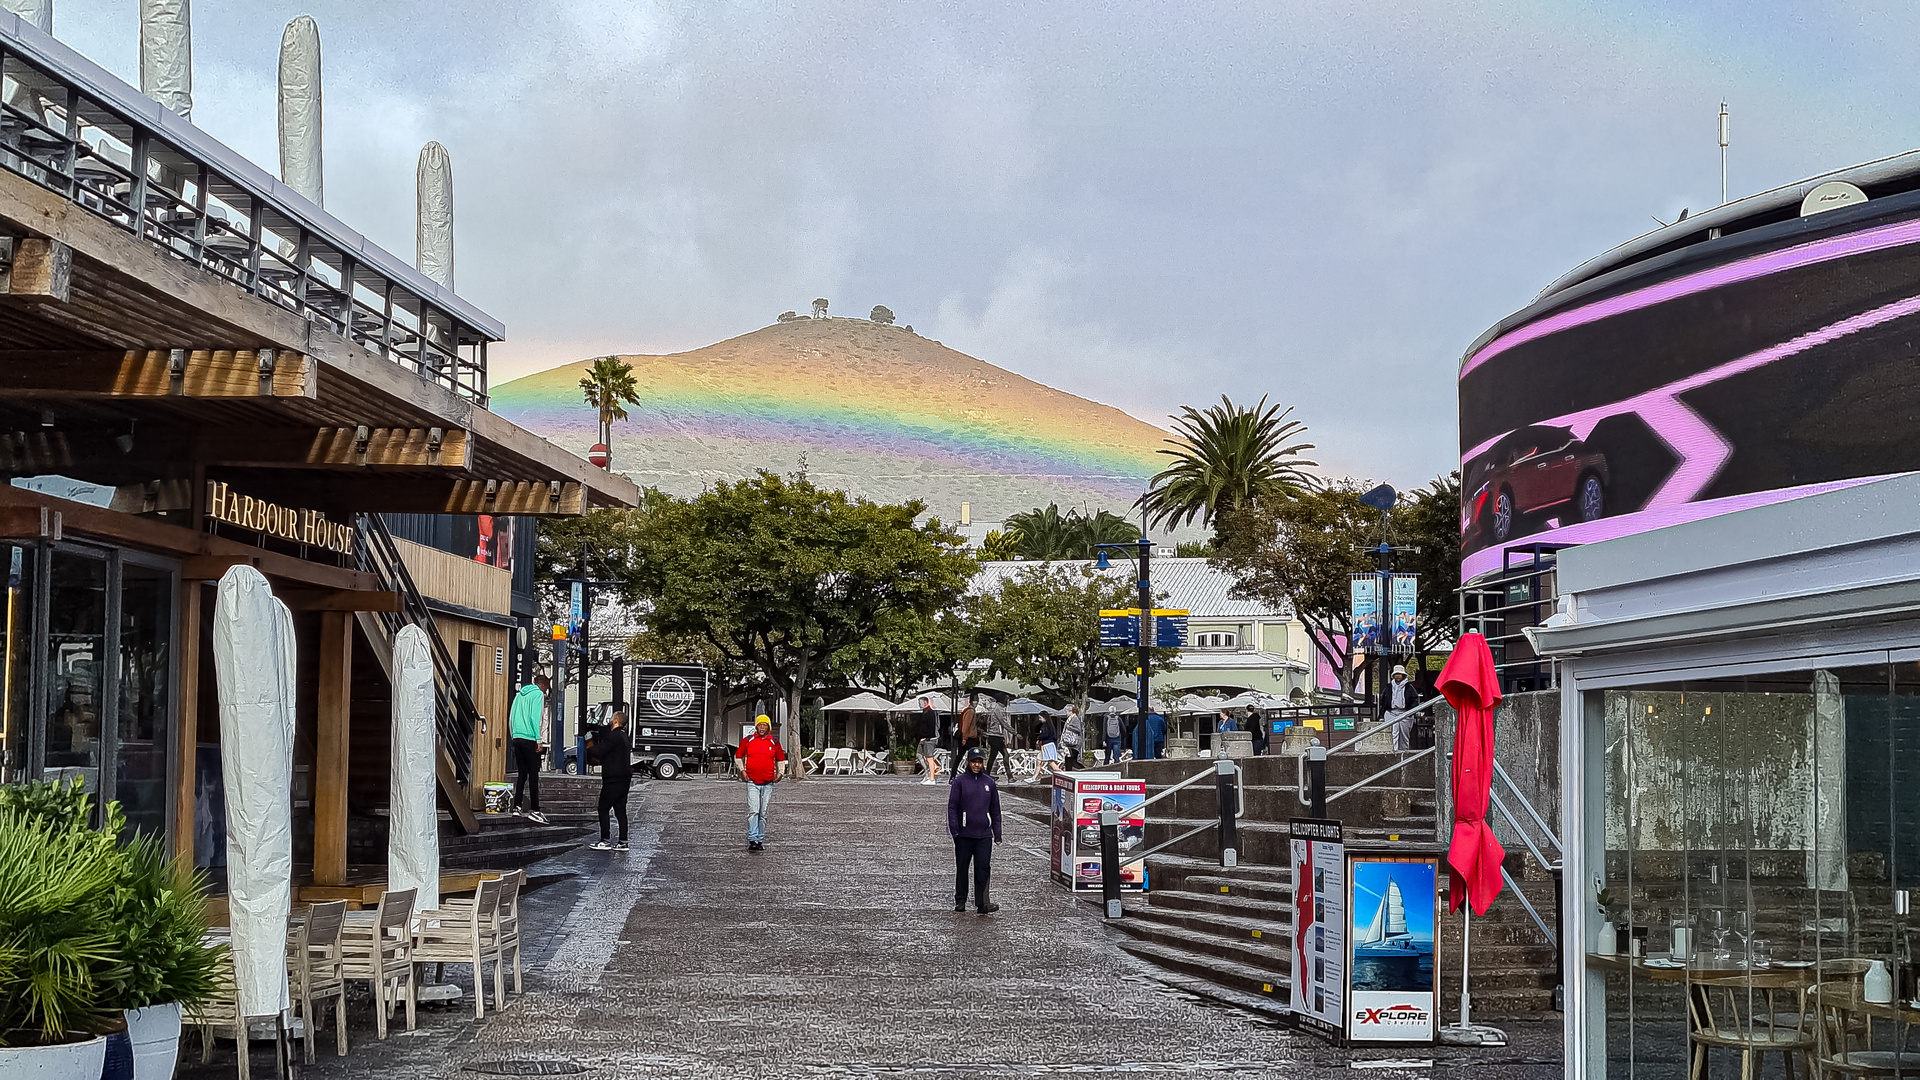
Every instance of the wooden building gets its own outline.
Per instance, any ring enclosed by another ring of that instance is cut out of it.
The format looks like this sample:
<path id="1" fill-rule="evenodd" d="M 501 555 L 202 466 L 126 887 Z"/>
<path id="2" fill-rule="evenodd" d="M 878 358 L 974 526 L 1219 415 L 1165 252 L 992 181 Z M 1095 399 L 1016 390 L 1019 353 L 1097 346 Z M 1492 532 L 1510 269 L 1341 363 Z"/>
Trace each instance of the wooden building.
<path id="1" fill-rule="evenodd" d="M 130 820 L 216 872 L 224 855 L 210 586 L 233 565 L 256 566 L 295 612 L 299 642 L 295 808 L 297 843 L 319 884 L 347 877 L 350 815 L 375 816 L 386 799 L 386 661 L 391 636 L 409 621 L 435 625 L 440 784 L 451 819 L 471 829 L 482 781 L 501 776 L 514 633 L 505 570 L 392 537 L 383 513 L 515 517 L 633 504 L 635 487 L 488 412 L 486 350 L 505 328 L 174 114 L 17 17 L 0 12 L 0 563 L 8 577 L 0 639 L 0 783 L 73 775 L 122 802 Z"/>

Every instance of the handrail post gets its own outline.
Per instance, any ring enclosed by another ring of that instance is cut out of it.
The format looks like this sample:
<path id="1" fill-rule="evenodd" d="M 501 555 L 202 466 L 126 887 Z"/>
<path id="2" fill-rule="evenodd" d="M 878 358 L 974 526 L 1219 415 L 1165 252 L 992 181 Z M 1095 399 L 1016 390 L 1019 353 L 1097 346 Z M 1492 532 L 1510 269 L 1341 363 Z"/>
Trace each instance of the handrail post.
<path id="1" fill-rule="evenodd" d="M 1317 740 L 1308 748 L 1307 761 L 1311 794 L 1310 799 L 1310 816 L 1316 819 L 1324 819 L 1326 815 L 1326 769 L 1327 749 L 1318 744 Z"/>
<path id="2" fill-rule="evenodd" d="M 1118 837 L 1118 811 L 1104 809 L 1099 813 L 1102 874 L 1102 892 L 1106 919 L 1119 919 L 1123 914 L 1121 895 L 1121 873 Z"/>
<path id="3" fill-rule="evenodd" d="M 1215 762 L 1218 816 L 1218 836 L 1220 863 L 1223 868 L 1233 868 L 1237 866 L 1237 820 L 1239 793 L 1237 783 L 1237 766 L 1231 759 L 1221 758 Z"/>

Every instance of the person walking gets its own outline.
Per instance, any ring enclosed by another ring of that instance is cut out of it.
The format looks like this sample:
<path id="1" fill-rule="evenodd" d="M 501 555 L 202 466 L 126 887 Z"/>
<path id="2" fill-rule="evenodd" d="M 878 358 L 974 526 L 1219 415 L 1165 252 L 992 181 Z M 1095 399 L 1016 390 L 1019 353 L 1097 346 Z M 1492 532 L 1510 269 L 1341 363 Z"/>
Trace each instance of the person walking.
<path id="1" fill-rule="evenodd" d="M 1117 700 L 1108 702 L 1102 721 L 1105 755 L 1105 764 L 1110 767 L 1118 764 L 1121 756 L 1124 732 L 1124 728 Z"/>
<path id="2" fill-rule="evenodd" d="M 966 752 L 979 747 L 977 715 L 974 702 L 970 699 L 961 709 L 958 715 L 956 729 L 956 743 L 951 759 L 950 777 L 958 776 Z"/>
<path id="3" fill-rule="evenodd" d="M 549 820 L 540 810 L 538 781 L 546 696 L 551 682 L 546 674 L 536 674 L 531 683 L 523 685 L 515 697 L 510 709 L 510 735 L 512 756 L 517 773 L 513 801 L 513 813 L 544 824 Z"/>
<path id="4" fill-rule="evenodd" d="M 1414 717 L 1408 713 L 1419 703 L 1418 692 L 1409 679 L 1404 665 L 1396 665 L 1393 669 L 1390 683 L 1386 689 L 1384 721 L 1391 726 L 1393 750 L 1397 752 L 1410 751 Z"/>
<path id="5" fill-rule="evenodd" d="M 754 734 L 742 740 L 735 752 L 748 786 L 748 810 L 747 829 L 748 851 L 755 852 L 763 850 L 772 789 L 782 778 L 782 768 L 787 756 L 782 745 L 771 735 L 772 723 L 767 714 L 756 716 Z"/>
<path id="6" fill-rule="evenodd" d="M 1012 764 L 1008 755 L 1007 742 L 1012 732 L 1010 721 L 1005 706 L 996 699 L 990 698 L 985 707 L 982 728 L 987 747 L 986 771 L 990 776 L 996 772 L 996 763 L 1003 765 L 1008 779 L 1012 780 Z"/>
<path id="7" fill-rule="evenodd" d="M 1166 731 L 1167 727 L 1166 717 L 1158 712 L 1149 712 L 1142 726 L 1145 732 L 1146 752 L 1144 756 L 1149 759 L 1159 759 L 1165 756 Z"/>
<path id="8" fill-rule="evenodd" d="M 971 863 L 975 911 L 983 915 L 997 911 L 1000 906 L 990 901 L 990 870 L 993 845 L 1002 841 L 1002 815 L 997 784 L 984 768 L 984 754 L 976 747 L 966 752 L 965 771 L 950 781 L 947 813 L 949 833 L 954 843 L 956 871 L 955 913 L 964 912 L 967 904 L 969 867 Z"/>
<path id="9" fill-rule="evenodd" d="M 1059 765 L 1058 734 L 1050 719 L 1042 719 L 1035 739 L 1039 748 L 1034 775 L 1030 778 L 1029 783 L 1038 783 L 1043 776 L 1048 776 L 1057 771 Z"/>
<path id="10" fill-rule="evenodd" d="M 632 776 L 632 746 L 625 711 L 614 711 L 607 726 L 595 739 L 602 779 L 598 803 L 598 811 L 601 839 L 590 847 L 594 850 L 628 851 L 628 819 L 627 808 Z M 619 841 L 610 840 L 609 812 L 619 820 Z"/>
<path id="11" fill-rule="evenodd" d="M 1070 771 L 1081 769 L 1080 754 L 1084 737 L 1084 720 L 1080 713 L 1078 704 L 1068 706 L 1068 714 L 1063 723 L 1060 733 L 1060 741 L 1065 768 Z"/>
<path id="12" fill-rule="evenodd" d="M 920 700 L 920 712 L 918 717 L 919 753 L 925 768 L 925 774 L 921 783 L 925 785 L 937 784 L 938 765 L 937 754 L 939 737 L 938 718 L 928 697 L 922 696 Z"/>
<path id="13" fill-rule="evenodd" d="M 1249 730 L 1252 734 L 1252 751 L 1255 756 L 1265 756 L 1268 751 L 1270 723 L 1263 713 L 1256 709 L 1250 709 L 1248 713 Z"/>

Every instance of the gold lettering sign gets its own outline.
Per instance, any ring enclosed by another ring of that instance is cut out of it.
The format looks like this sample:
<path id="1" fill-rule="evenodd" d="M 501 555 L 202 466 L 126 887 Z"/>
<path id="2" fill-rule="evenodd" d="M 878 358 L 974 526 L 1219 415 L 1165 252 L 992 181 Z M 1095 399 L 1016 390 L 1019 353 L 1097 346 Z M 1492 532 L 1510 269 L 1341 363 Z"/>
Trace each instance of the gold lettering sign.
<path id="1" fill-rule="evenodd" d="M 232 491 L 225 482 L 208 481 L 207 513 L 210 519 L 286 540 L 343 554 L 352 553 L 355 536 L 354 527 L 329 521 L 322 512 L 273 503 Z"/>

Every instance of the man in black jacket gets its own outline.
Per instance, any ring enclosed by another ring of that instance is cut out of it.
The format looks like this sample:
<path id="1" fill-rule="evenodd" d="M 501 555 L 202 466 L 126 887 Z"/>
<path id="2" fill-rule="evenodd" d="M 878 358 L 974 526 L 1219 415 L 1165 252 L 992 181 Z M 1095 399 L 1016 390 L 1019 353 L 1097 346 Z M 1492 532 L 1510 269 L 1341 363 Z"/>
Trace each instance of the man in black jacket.
<path id="1" fill-rule="evenodd" d="M 627 805 L 632 775 L 630 735 L 627 731 L 627 719 L 624 711 L 616 711 L 611 718 L 608 727 L 594 739 L 601 769 L 602 783 L 598 804 L 601 839 L 590 847 L 594 850 L 629 851 Z M 609 810 L 619 819 L 619 842 L 610 841 Z"/>
<path id="2" fill-rule="evenodd" d="M 985 771 L 984 754 L 976 747 L 966 752 L 966 770 L 951 780 L 948 807 L 948 828 L 955 845 L 956 875 L 955 912 L 964 912 L 966 908 L 969 863 L 972 863 L 975 907 L 983 915 L 999 910 L 989 899 L 989 882 L 992 847 L 1002 839 L 1002 817 L 997 784 Z"/>

